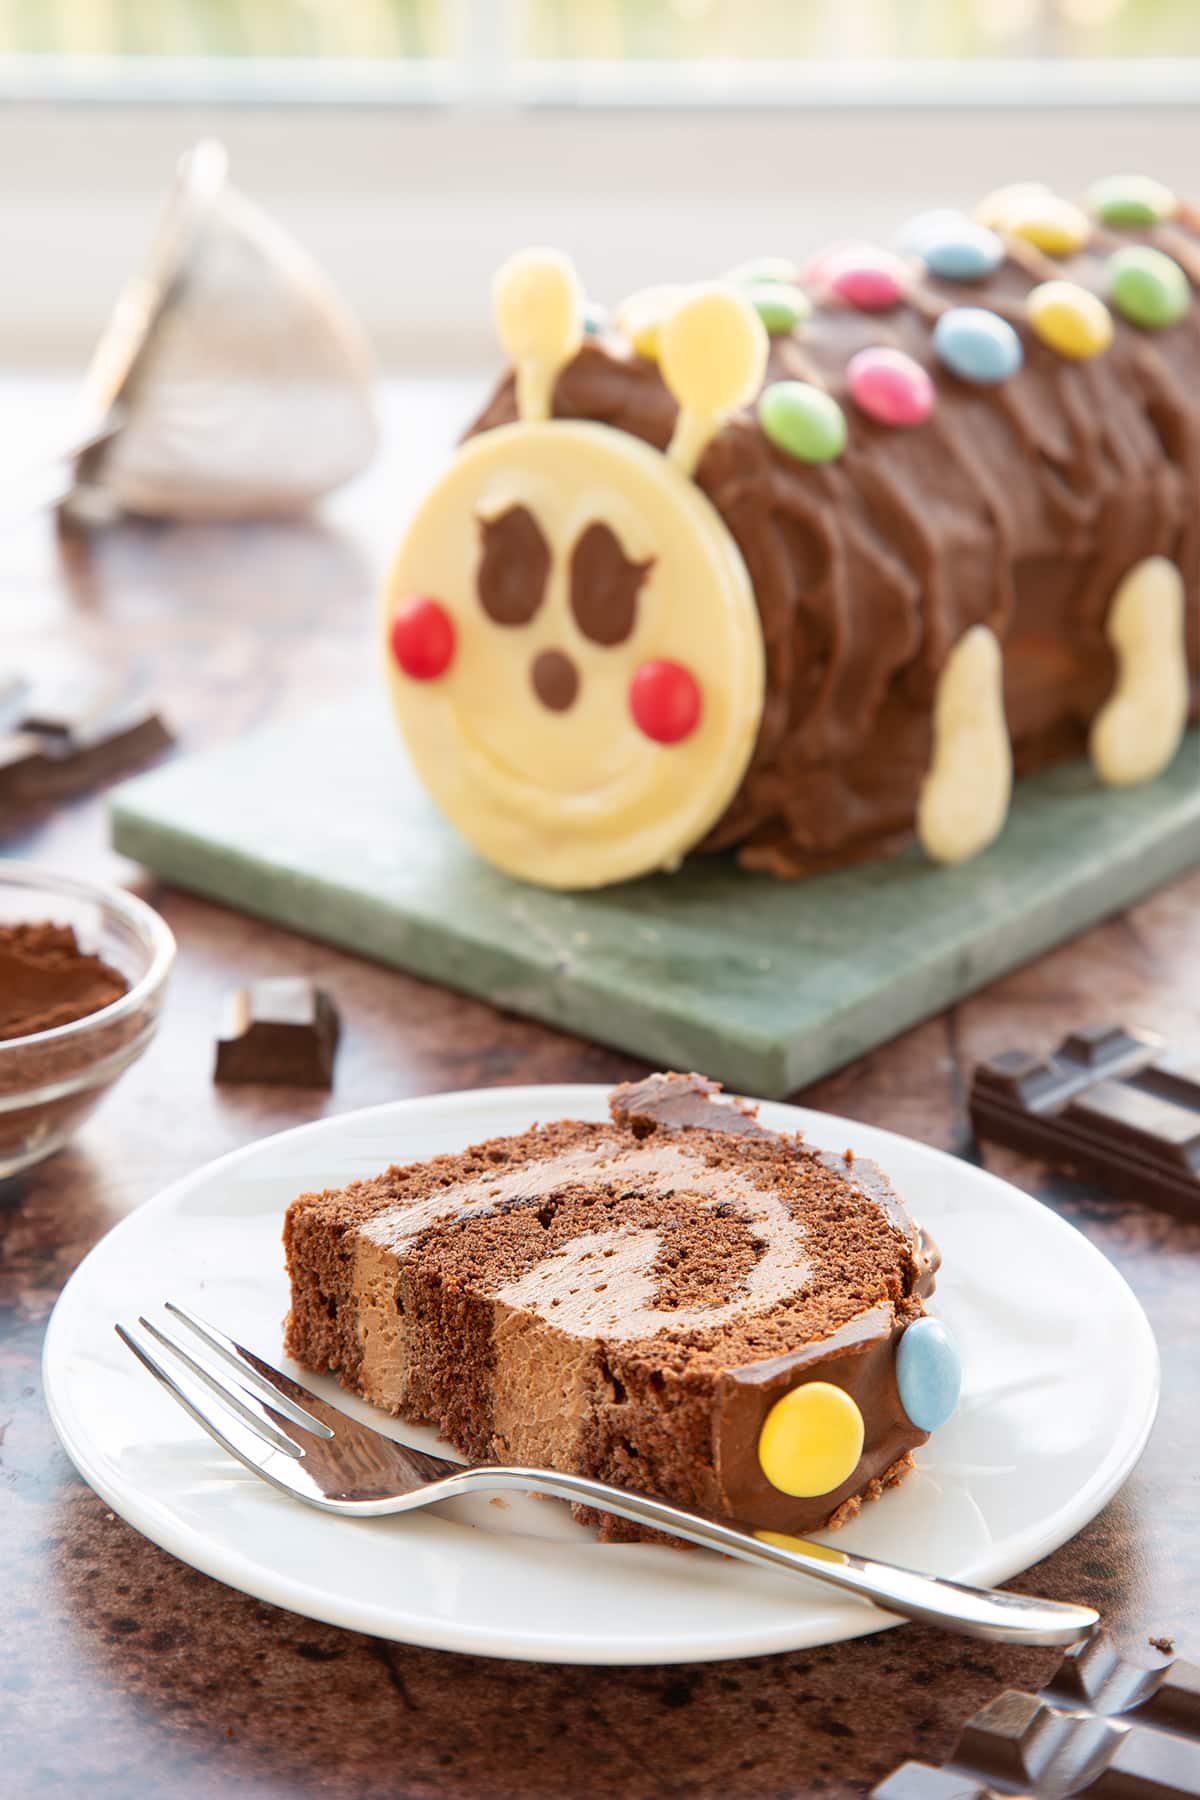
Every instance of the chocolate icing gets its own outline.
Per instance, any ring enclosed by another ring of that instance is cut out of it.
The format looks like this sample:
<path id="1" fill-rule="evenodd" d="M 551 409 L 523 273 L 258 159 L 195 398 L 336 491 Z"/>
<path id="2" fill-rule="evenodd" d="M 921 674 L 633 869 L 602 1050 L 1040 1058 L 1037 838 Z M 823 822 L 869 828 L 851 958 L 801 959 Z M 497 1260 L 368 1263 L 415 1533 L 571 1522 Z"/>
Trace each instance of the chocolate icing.
<path id="1" fill-rule="evenodd" d="M 636 1138 L 642 1138 L 659 1128 L 674 1130 L 690 1127 L 777 1138 L 777 1134 L 759 1122 L 756 1105 L 742 1098 L 721 1095 L 720 1084 L 694 1073 L 656 1073 L 638 1082 L 619 1084 L 610 1098 L 610 1111 L 615 1122 L 628 1125 Z"/>
<path id="2" fill-rule="evenodd" d="M 502 627 L 529 624 L 542 604 L 551 565 L 551 551 L 533 515 L 525 506 L 514 506 L 494 519 L 480 520 L 481 554 L 476 583 L 482 608 L 491 620 Z"/>
<path id="3" fill-rule="evenodd" d="M 651 560 L 640 564 L 627 557 L 615 532 L 603 521 L 588 524 L 575 543 L 570 557 L 570 605 L 576 624 L 586 638 L 608 648 L 624 642 L 634 630 L 638 594 L 652 565 Z"/>
<path id="4" fill-rule="evenodd" d="M 1145 333 L 1116 315 L 1112 348 L 1092 361 L 1072 362 L 1038 341 L 1024 319 L 1027 294 L 1038 282 L 1062 278 L 1103 293 L 1105 259 L 1125 242 L 1149 242 L 1172 256 L 1200 285 L 1200 216 L 1187 207 L 1170 224 L 1120 233 L 1097 226 L 1078 256 L 1053 260 L 1017 238 L 997 272 L 972 285 L 922 278 L 896 309 L 870 314 L 824 301 L 795 333 L 773 338 L 766 380 L 814 381 L 843 403 L 852 421 L 846 452 L 836 461 L 809 466 L 770 444 L 751 409 L 734 416 L 708 445 L 694 476 L 726 522 L 751 572 L 769 667 L 757 745 L 741 788 L 701 848 L 736 847 L 742 863 L 790 875 L 880 852 L 910 832 L 931 749 L 931 702 L 946 655 L 968 626 L 983 622 L 1004 646 L 1006 712 L 1018 773 L 1079 753 L 1115 675 L 1103 622 L 1120 577 L 1145 556 L 1165 554 L 1182 570 L 1187 596 L 1193 719 L 1200 708 L 1200 307 L 1169 329 Z M 655 365 L 612 334 L 588 341 L 557 378 L 554 416 L 602 421 L 666 450 L 677 409 Z M 870 344 L 901 348 L 931 371 L 938 401 L 930 421 L 909 431 L 878 424 L 855 411 L 846 394 L 846 361 Z M 941 368 L 931 346 L 931 325 L 946 307 L 984 305 L 1013 323 L 1024 343 L 1024 368 L 995 387 L 972 386 Z M 485 430 L 516 418 L 512 379 L 507 377 L 471 431 Z"/>

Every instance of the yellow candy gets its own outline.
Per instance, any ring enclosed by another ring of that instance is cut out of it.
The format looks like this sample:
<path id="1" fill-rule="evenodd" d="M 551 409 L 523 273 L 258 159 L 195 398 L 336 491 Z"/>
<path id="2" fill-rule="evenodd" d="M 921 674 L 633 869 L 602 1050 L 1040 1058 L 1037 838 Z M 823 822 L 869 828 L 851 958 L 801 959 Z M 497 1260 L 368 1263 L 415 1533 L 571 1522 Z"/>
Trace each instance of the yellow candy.
<path id="1" fill-rule="evenodd" d="M 800 1538 L 794 1535 L 759 1529 L 754 1532 L 755 1539 L 781 1549 L 792 1551 L 800 1551 L 819 1560 L 844 1565 L 848 1560 L 845 1553 L 815 1540 Z"/>
<path id="2" fill-rule="evenodd" d="M 1034 288 L 1028 296 L 1027 307 L 1031 328 L 1042 342 L 1065 357 L 1077 360 L 1085 360 L 1100 354 L 1109 347 L 1113 336 L 1113 321 L 1108 309 L 1097 296 L 1076 284 L 1064 281 L 1051 281 Z"/>
<path id="3" fill-rule="evenodd" d="M 657 361 L 661 327 L 684 297 L 686 290 L 678 285 L 670 284 L 639 290 L 622 302 L 616 311 L 615 322 L 627 334 L 637 354 Z"/>
<path id="4" fill-rule="evenodd" d="M 864 1443 L 864 1422 L 858 1407 L 845 1390 L 827 1382 L 813 1381 L 794 1388 L 772 1407 L 763 1425 L 758 1444 L 758 1461 L 768 1481 L 778 1490 L 794 1497 L 813 1497 L 831 1492 L 845 1482 L 857 1466 Z"/>
<path id="5" fill-rule="evenodd" d="M 994 230 L 1006 229 L 1009 216 L 1017 209 L 1027 207 L 1053 197 L 1052 192 L 1043 182 L 1022 182 L 1005 186 L 990 193 L 975 209 L 975 218 L 980 224 Z"/>
<path id="6" fill-rule="evenodd" d="M 1082 248 L 1091 233 L 1087 214 L 1073 203 L 1036 184 L 1018 184 L 990 195 L 977 212 L 979 222 L 1027 241 L 1047 254 L 1059 257 L 1070 255 Z"/>

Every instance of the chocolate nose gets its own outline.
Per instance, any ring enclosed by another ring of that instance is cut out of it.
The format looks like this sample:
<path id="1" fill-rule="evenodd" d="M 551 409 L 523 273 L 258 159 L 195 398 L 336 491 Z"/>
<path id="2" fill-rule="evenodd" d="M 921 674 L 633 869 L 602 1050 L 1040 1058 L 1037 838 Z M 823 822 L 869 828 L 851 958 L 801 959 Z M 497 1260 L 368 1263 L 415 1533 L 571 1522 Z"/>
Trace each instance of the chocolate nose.
<path id="1" fill-rule="evenodd" d="M 558 712 L 567 710 L 575 700 L 580 680 L 575 665 L 569 656 L 560 650 L 543 650 L 534 660 L 531 671 L 531 679 L 535 694 L 548 709 Z"/>

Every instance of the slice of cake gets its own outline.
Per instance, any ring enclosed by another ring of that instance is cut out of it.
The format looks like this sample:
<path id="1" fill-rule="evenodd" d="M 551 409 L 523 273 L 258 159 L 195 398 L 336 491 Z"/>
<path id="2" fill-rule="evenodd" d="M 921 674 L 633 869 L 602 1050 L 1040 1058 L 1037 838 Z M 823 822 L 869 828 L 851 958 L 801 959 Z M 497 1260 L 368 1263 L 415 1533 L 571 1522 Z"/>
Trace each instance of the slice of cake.
<path id="1" fill-rule="evenodd" d="M 696 1075 L 657 1075 L 614 1091 L 610 1123 L 559 1121 L 292 1202 L 283 1229 L 293 1298 L 285 1336 L 288 1353 L 410 1422 L 433 1425 L 468 1459 L 548 1466 L 594 1476 L 758 1529 L 801 1533 L 844 1520 L 908 1471 L 912 1451 L 954 1406 L 958 1362 L 944 1326 L 923 1315 L 939 1258 L 877 1167 L 856 1158 L 819 1152 L 759 1124 L 754 1109 Z M 603 1536 L 638 1536 L 636 1528 L 605 1518 Z"/>

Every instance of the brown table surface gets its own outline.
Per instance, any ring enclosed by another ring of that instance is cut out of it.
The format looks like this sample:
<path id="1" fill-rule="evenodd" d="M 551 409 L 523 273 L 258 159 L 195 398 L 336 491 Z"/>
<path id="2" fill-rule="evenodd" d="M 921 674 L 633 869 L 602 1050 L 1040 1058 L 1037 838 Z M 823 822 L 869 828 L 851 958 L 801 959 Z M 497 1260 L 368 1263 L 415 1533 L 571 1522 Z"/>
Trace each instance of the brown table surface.
<path id="1" fill-rule="evenodd" d="M 79 1481 L 55 1439 L 39 1392 L 41 1340 L 58 1291 L 88 1249 L 121 1217 L 183 1173 L 268 1131 L 400 1096 L 486 1084 L 618 1080 L 639 1072 L 635 1061 L 157 885 L 108 851 L 104 799 L 94 796 L 8 834 L 2 852 L 133 886 L 165 914 L 180 948 L 160 1036 L 69 1149 L 0 1188 L 0 1791 L 12 1796 L 436 1796 L 707 1797 L 718 1800 L 864 1791 L 900 1758 L 945 1756 L 966 1716 L 1005 1686 L 1040 1682 L 1056 1654 L 976 1645 L 913 1626 L 827 1649 L 741 1662 L 627 1670 L 518 1665 L 383 1643 L 296 1617 L 221 1586 L 141 1539 Z M 1122 1270 L 1148 1312 L 1163 1352 L 1163 1403 L 1147 1453 L 1123 1491 L 1083 1533 L 1021 1579 L 1028 1590 L 1097 1604 L 1124 1646 L 1148 1667 L 1159 1661 L 1147 1638 L 1166 1634 L 1200 1657 L 1200 1222 L 1180 1223 L 973 1142 L 964 1105 L 976 1059 L 1009 1044 L 1048 1049 L 1070 1024 L 1113 1019 L 1186 1038 L 1200 1035 L 1200 874 L 1194 874 L 806 1091 L 804 1102 L 903 1132 L 1010 1176 L 1078 1226 Z M 425 382 L 390 392 L 394 450 L 319 523 L 188 527 L 138 523 L 65 534 L 45 518 L 0 534 L 0 661 L 43 675 L 103 669 L 129 688 L 149 687 L 186 747 L 213 740 L 368 679 L 370 596 L 378 563 L 431 440 L 446 437 L 470 389 Z M 344 1025 L 333 1095 L 212 1085 L 213 1040 L 221 995 L 252 976 L 298 972 L 314 975 L 336 995 Z M 0 438 L 62 389 L 12 383 Z"/>

